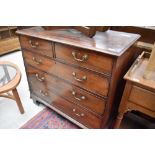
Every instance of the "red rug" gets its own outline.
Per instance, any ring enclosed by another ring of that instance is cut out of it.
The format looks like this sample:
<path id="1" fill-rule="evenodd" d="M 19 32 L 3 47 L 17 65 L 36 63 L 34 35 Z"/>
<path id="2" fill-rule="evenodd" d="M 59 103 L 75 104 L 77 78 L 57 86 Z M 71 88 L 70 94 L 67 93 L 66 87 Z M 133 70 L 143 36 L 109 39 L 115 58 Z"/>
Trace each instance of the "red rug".
<path id="1" fill-rule="evenodd" d="M 69 121 L 52 110 L 48 108 L 46 108 L 44 109 L 35 116 L 24 125 L 20 128 L 23 129 L 76 129 L 80 128 L 78 127 Z"/>

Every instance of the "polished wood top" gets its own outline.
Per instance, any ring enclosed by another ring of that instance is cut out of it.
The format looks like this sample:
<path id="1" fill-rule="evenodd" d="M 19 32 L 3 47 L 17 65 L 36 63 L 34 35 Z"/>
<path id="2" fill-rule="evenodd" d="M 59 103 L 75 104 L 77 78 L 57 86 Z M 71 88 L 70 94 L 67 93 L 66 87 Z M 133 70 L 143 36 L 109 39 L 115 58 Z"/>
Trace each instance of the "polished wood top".
<path id="1" fill-rule="evenodd" d="M 155 89 L 155 69 L 153 72 L 150 79 L 148 80 L 144 78 L 144 73 L 146 68 L 149 61 L 149 53 L 145 52 L 143 52 L 137 59 L 134 64 L 133 64 L 129 70 L 126 74 L 124 78 L 127 80 L 128 80 L 141 85 L 144 86 Z"/>
<path id="2" fill-rule="evenodd" d="M 30 28 L 21 30 L 18 30 L 17 33 L 18 34 L 34 37 L 47 40 L 61 43 L 78 47 L 92 50 L 103 53 L 106 53 L 115 56 L 119 56 L 123 54 L 131 45 L 135 43 L 135 41 L 139 39 L 140 37 L 140 35 L 138 34 L 134 34 L 130 33 L 120 32 L 109 30 L 105 32 L 97 32 L 95 36 L 92 38 L 90 38 L 86 36 L 82 33 L 76 30 L 72 29 L 68 29 L 50 30 L 45 30 L 44 28 L 40 27 L 34 27 Z"/>

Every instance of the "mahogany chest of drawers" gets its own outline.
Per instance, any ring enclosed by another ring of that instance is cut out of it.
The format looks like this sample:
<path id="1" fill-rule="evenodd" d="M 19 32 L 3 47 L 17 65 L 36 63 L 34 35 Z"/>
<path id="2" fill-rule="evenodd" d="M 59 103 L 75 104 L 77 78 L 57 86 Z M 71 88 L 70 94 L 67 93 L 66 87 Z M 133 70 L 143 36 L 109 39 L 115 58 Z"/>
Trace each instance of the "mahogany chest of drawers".
<path id="1" fill-rule="evenodd" d="M 135 47 L 133 45 L 140 36 L 136 34 L 122 33 L 109 30 L 105 32 L 97 32 L 93 38 L 89 38 L 80 32 L 73 29 L 45 30 L 41 27 L 35 27 L 27 29 L 19 30 L 17 32 L 19 36 L 21 46 L 26 70 L 32 99 L 36 102 L 37 101 L 41 102 L 54 110 L 66 118 L 83 128 L 106 128 L 112 114 L 112 111 L 115 106 L 115 96 L 117 89 L 118 83 L 128 68 L 135 55 Z"/>

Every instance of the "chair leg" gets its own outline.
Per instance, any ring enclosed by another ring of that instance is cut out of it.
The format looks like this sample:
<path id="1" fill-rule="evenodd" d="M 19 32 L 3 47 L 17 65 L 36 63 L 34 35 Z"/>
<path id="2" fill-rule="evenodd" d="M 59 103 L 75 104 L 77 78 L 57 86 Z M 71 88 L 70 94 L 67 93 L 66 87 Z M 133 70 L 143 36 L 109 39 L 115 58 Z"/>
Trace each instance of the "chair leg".
<path id="1" fill-rule="evenodd" d="M 116 121 L 114 125 L 114 129 L 119 129 L 124 115 L 124 113 L 120 112 L 122 113 L 119 113 L 116 119 Z"/>
<path id="2" fill-rule="evenodd" d="M 18 107 L 21 114 L 25 113 L 24 112 L 24 109 L 21 102 L 19 95 L 16 88 L 12 90 L 13 95 Z"/>

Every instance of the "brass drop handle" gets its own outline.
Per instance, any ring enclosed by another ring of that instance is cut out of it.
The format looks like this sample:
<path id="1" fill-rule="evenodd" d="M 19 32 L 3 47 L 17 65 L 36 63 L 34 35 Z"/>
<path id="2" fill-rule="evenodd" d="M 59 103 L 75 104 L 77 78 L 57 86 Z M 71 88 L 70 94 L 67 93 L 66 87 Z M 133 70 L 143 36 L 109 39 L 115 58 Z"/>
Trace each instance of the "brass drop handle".
<path id="1" fill-rule="evenodd" d="M 77 54 L 74 50 L 72 53 L 73 58 L 77 61 L 82 62 L 88 60 L 88 54 L 84 54 L 81 59 L 77 58 Z"/>
<path id="2" fill-rule="evenodd" d="M 41 78 L 39 75 L 39 74 L 35 74 L 35 75 L 38 81 L 39 80 L 41 82 L 42 82 L 46 79 L 42 76 Z"/>
<path id="3" fill-rule="evenodd" d="M 76 100 L 81 101 L 86 99 L 86 97 L 84 96 L 79 97 L 81 98 L 76 97 L 76 92 L 74 91 L 72 91 L 72 94 Z"/>
<path id="4" fill-rule="evenodd" d="M 80 117 L 84 117 L 84 113 L 78 114 L 80 113 L 76 113 L 76 109 L 74 107 L 73 112 L 74 112 L 76 116 Z"/>
<path id="5" fill-rule="evenodd" d="M 75 80 L 79 82 L 82 82 L 87 80 L 87 76 L 85 75 L 80 79 L 76 77 L 76 73 L 74 71 L 72 74 Z"/>
<path id="6" fill-rule="evenodd" d="M 32 59 L 34 63 L 38 65 L 42 63 L 42 60 L 41 59 L 37 60 L 34 56 Z"/>
<path id="7" fill-rule="evenodd" d="M 45 97 L 46 96 L 48 96 L 48 93 L 41 90 L 40 89 L 40 94 Z"/>
<path id="8" fill-rule="evenodd" d="M 29 45 L 30 43 L 31 47 L 35 48 L 40 44 L 37 42 L 33 43 L 32 40 L 29 40 Z"/>

